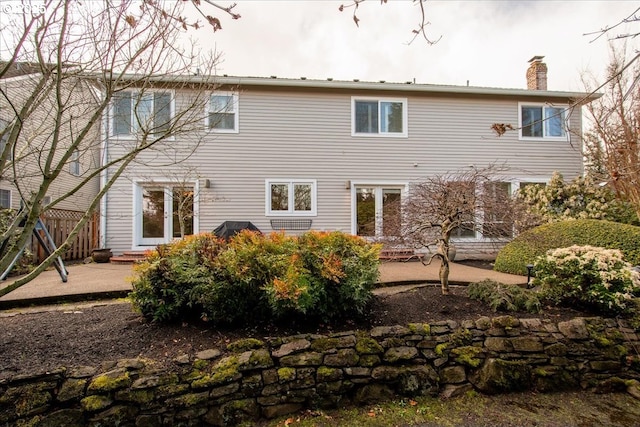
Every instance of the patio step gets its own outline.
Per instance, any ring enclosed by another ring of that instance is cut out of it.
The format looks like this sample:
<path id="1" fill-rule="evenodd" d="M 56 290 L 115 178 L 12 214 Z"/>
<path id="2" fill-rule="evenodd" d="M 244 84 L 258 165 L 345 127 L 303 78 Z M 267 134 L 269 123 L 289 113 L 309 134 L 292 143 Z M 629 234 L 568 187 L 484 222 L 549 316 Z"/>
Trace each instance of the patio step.
<path id="1" fill-rule="evenodd" d="M 110 263 L 115 264 L 132 264 L 136 263 L 145 259 L 145 251 L 123 251 L 122 255 L 114 256 L 110 258 Z"/>
<path id="2" fill-rule="evenodd" d="M 382 261 L 408 261 L 414 259 L 421 260 L 423 256 L 422 254 L 416 254 L 413 249 L 384 249 L 380 252 L 379 259 Z"/>

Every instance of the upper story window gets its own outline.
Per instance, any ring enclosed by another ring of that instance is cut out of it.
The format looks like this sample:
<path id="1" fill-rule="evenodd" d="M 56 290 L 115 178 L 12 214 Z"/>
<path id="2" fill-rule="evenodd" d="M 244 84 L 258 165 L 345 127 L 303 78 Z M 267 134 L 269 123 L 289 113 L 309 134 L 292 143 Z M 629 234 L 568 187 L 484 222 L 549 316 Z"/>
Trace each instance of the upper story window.
<path id="1" fill-rule="evenodd" d="M 7 208 L 5 209 L 11 208 L 11 192 L 10 190 L 0 189 L 0 208 Z"/>
<path id="2" fill-rule="evenodd" d="M 296 215 L 311 216 L 316 215 L 316 180 L 266 180 L 266 215 Z"/>
<path id="3" fill-rule="evenodd" d="M 566 108 L 562 107 L 555 107 L 539 104 L 540 105 L 530 104 L 520 104 L 520 134 L 521 138 L 547 138 L 566 139 L 566 116 Z"/>
<path id="4" fill-rule="evenodd" d="M 139 132 L 158 135 L 164 133 L 169 129 L 171 120 L 173 116 L 172 94 L 169 92 L 152 92 L 142 93 L 134 91 L 124 91 L 114 94 L 113 100 L 113 113 L 112 134 L 125 136 L 134 135 Z"/>
<path id="5" fill-rule="evenodd" d="M 216 93 L 211 96 L 207 105 L 206 118 L 206 128 L 215 132 L 237 133 L 239 117 L 238 110 L 238 95 L 230 93 Z"/>
<path id="6" fill-rule="evenodd" d="M 352 97 L 352 136 L 384 136 L 407 137 L 407 99 L 376 98 L 360 97 Z"/>
<path id="7" fill-rule="evenodd" d="M 76 176 L 80 176 L 81 174 L 80 159 L 80 154 L 78 149 L 74 150 L 70 158 L 69 165 L 69 170 L 70 174 Z"/>

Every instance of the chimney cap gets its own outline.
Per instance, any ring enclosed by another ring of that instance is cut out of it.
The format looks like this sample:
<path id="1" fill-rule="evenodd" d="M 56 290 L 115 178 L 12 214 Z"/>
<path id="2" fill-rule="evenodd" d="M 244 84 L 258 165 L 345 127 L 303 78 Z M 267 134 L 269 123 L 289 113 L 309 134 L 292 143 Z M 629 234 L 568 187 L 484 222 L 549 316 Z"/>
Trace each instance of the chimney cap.
<path id="1" fill-rule="evenodd" d="M 541 62 L 544 57 L 545 56 L 534 56 L 527 62 L 531 63 L 536 62 Z"/>

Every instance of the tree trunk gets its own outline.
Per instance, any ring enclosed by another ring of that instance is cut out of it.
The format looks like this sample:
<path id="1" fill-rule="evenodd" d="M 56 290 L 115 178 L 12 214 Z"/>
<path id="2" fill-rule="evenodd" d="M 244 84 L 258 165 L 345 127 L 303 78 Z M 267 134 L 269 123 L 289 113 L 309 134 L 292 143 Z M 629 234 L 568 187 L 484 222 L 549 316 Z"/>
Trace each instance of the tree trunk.
<path id="1" fill-rule="evenodd" d="M 449 293 L 448 279 L 449 275 L 449 263 L 447 258 L 444 255 L 442 258 L 441 265 L 439 271 L 439 278 L 440 278 L 442 294 L 447 296 Z"/>

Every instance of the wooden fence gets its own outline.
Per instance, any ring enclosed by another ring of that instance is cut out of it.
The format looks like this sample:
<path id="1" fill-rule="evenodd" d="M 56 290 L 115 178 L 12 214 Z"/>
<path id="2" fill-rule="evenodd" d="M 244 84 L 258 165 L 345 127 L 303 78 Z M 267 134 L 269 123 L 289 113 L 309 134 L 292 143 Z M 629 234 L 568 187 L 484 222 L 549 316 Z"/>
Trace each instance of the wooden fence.
<path id="1" fill-rule="evenodd" d="M 42 221 L 58 247 L 65 241 L 85 212 L 57 209 L 50 209 L 43 214 Z M 71 260 L 81 260 L 90 256 L 93 249 L 99 247 L 99 216 L 96 212 L 92 217 L 78 233 L 71 246 L 62 257 L 64 261 Z M 39 245 L 35 237 L 32 237 L 31 247 L 40 261 L 46 259 L 46 253 Z"/>

